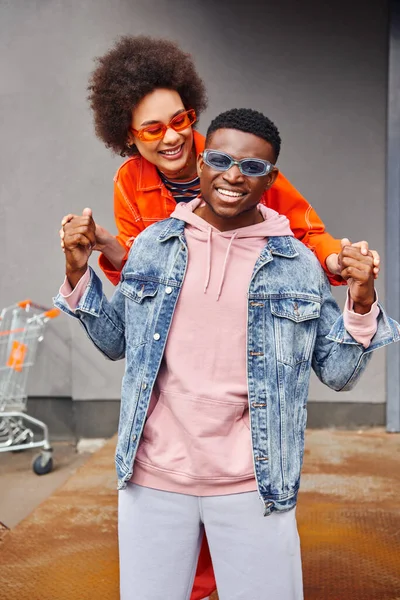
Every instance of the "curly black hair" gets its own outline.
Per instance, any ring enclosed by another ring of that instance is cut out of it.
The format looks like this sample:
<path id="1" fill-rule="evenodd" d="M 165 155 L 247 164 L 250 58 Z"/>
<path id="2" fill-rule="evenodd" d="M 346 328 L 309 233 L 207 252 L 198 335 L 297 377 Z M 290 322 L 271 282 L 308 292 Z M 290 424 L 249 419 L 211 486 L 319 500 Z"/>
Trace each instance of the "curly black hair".
<path id="1" fill-rule="evenodd" d="M 132 116 L 132 109 L 148 94 L 158 88 L 177 90 L 186 109 L 194 108 L 198 116 L 206 107 L 207 103 L 205 85 L 196 70 L 191 56 L 181 50 L 177 44 L 169 40 L 152 38 L 147 36 L 125 36 L 120 38 L 106 54 L 95 59 L 98 65 L 90 76 L 88 90 L 88 100 L 93 111 L 96 135 L 111 149 L 122 156 L 135 154 L 137 150 L 135 146 L 128 146 L 128 134 Z"/>
<path id="2" fill-rule="evenodd" d="M 255 135 L 270 143 L 274 150 L 275 154 L 275 161 L 277 160 L 280 152 L 281 144 L 281 140 L 279 132 L 276 126 L 271 120 L 261 113 L 252 109 L 240 108 L 242 109 L 232 109 L 218 115 L 211 123 L 207 131 L 206 138 L 206 145 L 208 144 L 211 137 L 214 132 L 220 129 L 234 129 Z"/>

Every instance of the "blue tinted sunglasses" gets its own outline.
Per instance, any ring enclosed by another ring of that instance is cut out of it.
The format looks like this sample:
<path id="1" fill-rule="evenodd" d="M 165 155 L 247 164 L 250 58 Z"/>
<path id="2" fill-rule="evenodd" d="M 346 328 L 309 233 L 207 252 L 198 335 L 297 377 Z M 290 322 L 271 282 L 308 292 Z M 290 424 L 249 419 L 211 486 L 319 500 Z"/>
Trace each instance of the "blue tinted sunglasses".
<path id="1" fill-rule="evenodd" d="M 274 165 L 267 161 L 261 159 L 251 158 L 242 159 L 238 161 L 234 159 L 229 155 L 223 152 L 214 150 L 206 149 L 203 153 L 203 159 L 206 164 L 212 168 L 221 172 L 229 170 L 232 166 L 237 165 L 241 173 L 245 176 L 257 177 L 265 175 L 272 171 Z"/>

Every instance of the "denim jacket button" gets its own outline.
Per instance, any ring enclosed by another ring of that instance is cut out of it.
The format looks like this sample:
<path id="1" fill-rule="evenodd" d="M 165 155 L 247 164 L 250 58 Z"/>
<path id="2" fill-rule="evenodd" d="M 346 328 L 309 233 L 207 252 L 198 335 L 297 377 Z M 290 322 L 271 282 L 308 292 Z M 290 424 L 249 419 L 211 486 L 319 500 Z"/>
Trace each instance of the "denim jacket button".
<path id="1" fill-rule="evenodd" d="M 161 337 L 159 333 L 156 333 L 153 335 L 153 339 L 156 341 L 160 340 L 160 336 Z"/>
<path id="2" fill-rule="evenodd" d="M 168 286 L 167 288 L 166 286 L 165 293 L 167 294 L 171 294 L 172 292 L 172 287 Z"/>
<path id="3" fill-rule="evenodd" d="M 135 442 L 137 438 L 137 436 L 135 433 L 132 437 L 132 441 Z"/>
<path id="4" fill-rule="evenodd" d="M 145 390 L 147 389 L 147 383 L 143 383 L 142 385 L 142 389 Z"/>

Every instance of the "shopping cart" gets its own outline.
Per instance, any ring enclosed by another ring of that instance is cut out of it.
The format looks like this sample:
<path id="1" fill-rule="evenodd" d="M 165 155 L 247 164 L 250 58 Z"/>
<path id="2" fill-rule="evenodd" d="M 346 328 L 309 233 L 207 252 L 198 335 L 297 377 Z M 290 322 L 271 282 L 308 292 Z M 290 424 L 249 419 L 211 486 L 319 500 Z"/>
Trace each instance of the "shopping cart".
<path id="1" fill-rule="evenodd" d="M 33 471 L 38 475 L 48 474 L 53 469 L 52 450 L 49 440 L 47 427 L 45 423 L 26 414 L 27 396 L 26 390 L 29 372 L 35 361 L 38 345 L 43 339 L 45 325 L 49 320 L 58 316 L 60 311 L 56 309 L 49 309 L 27 300 L 1 310 L 0 316 L 0 452 L 25 450 L 32 448 L 43 448 L 42 452 L 33 460 Z"/>

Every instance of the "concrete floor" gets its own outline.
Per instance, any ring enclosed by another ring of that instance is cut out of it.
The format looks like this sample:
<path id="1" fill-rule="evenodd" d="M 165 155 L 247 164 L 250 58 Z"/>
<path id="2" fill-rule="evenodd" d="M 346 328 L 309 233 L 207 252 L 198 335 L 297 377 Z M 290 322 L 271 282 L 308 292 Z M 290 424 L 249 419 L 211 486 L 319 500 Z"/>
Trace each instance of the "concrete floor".
<path id="1" fill-rule="evenodd" d="M 305 600 L 400 600 L 400 435 L 388 435 L 382 430 L 355 432 L 312 430 L 307 432 L 305 460 L 297 516 L 302 548 Z M 0 545 L 0 600 L 118 600 L 118 557 L 116 531 L 117 513 L 117 497 L 113 456 L 115 449 L 115 437 L 85 462 L 83 466 L 15 528 L 6 532 Z M 23 480 L 31 475 L 28 469 L 19 474 Z M 245 600 L 260 600 L 250 597 Z"/>
<path id="2" fill-rule="evenodd" d="M 10 452 L 0 453 L 0 479 L 1 483 L 0 502 L 0 523 L 4 528 L 11 529 L 31 513 L 38 505 L 55 492 L 90 456 L 90 445 L 87 452 L 78 453 L 75 444 L 64 442 L 52 443 L 53 450 L 54 470 L 47 475 L 37 476 L 32 469 L 32 461 L 40 453 L 40 449 L 36 449 L 15 453 Z"/>

